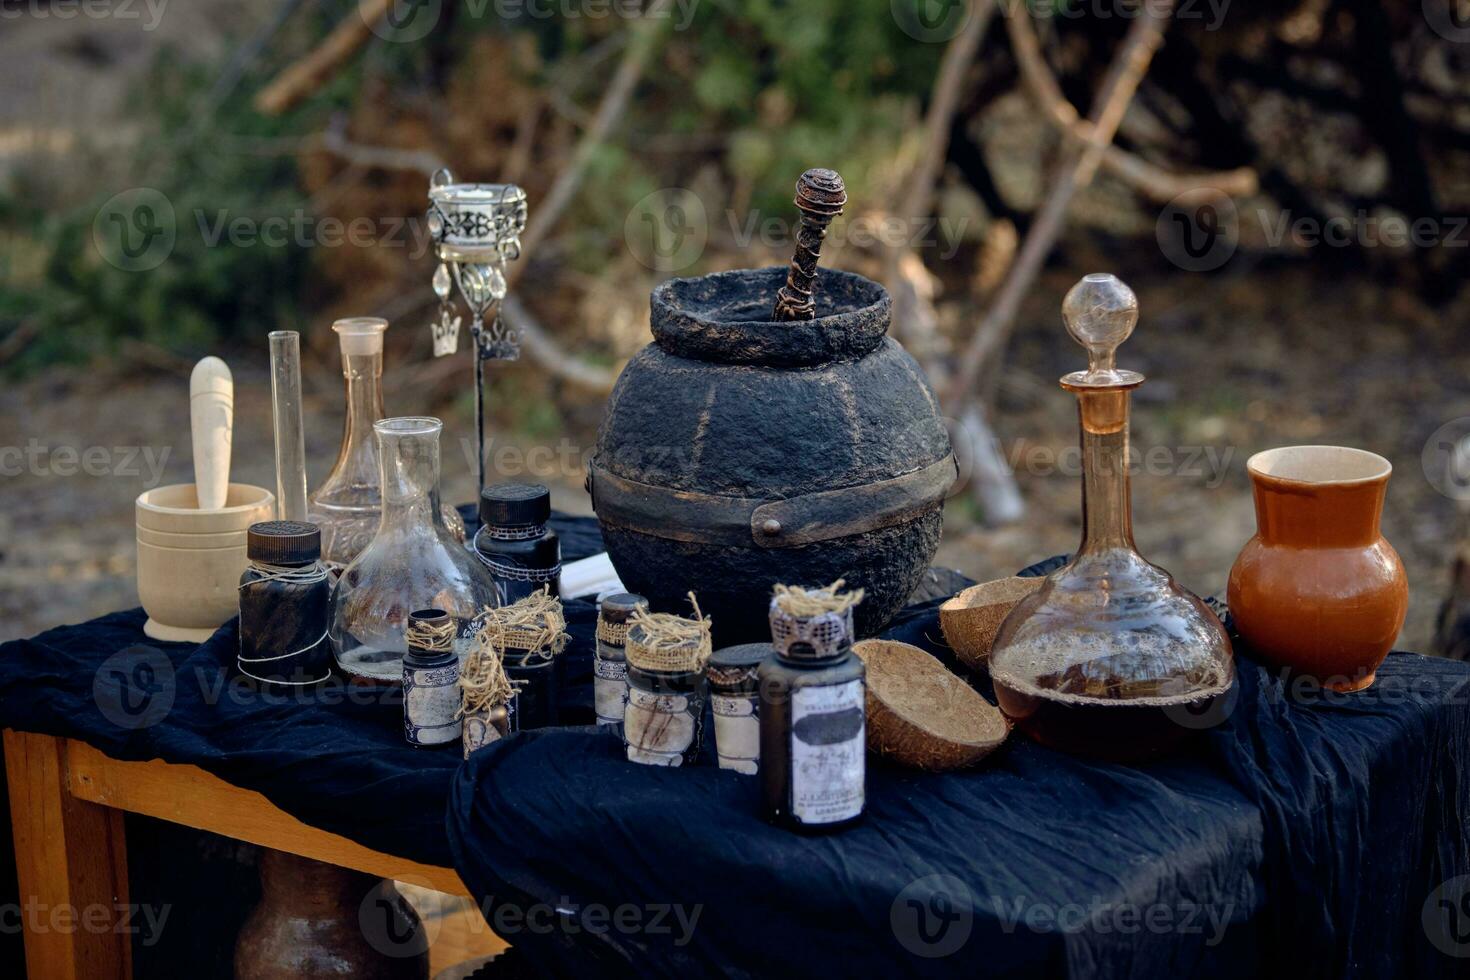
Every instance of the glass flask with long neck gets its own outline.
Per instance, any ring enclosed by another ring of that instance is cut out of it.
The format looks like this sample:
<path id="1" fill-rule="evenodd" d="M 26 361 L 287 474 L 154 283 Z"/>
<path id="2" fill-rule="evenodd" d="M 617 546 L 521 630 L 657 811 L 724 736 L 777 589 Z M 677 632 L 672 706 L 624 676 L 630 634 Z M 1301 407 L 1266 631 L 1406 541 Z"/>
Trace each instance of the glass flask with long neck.
<path id="1" fill-rule="evenodd" d="M 366 546 L 378 528 L 381 509 L 380 470 L 372 425 L 385 416 L 381 384 L 384 338 L 388 323 L 384 319 L 363 317 L 337 320 L 332 327 L 339 337 L 346 390 L 346 412 L 339 454 L 331 472 L 310 497 L 309 520 L 321 527 L 323 560 L 339 565 L 349 564 Z"/>
<path id="2" fill-rule="evenodd" d="M 378 530 L 382 505 L 378 449 L 373 430 L 374 423 L 386 417 L 382 391 L 384 335 L 389 323 L 382 318 L 360 317 L 337 320 L 332 327 L 339 337 L 346 390 L 346 413 L 339 455 L 329 475 L 310 497 L 308 519 L 321 527 L 323 561 L 340 567 L 349 564 L 367 545 Z M 465 526 L 456 511 L 449 506 L 443 515 L 450 531 L 462 540 Z"/>
<path id="3" fill-rule="evenodd" d="M 487 569 L 457 540 L 445 522 L 439 494 L 441 422 L 433 417 L 383 419 L 373 425 L 381 466 L 382 507 L 378 529 L 367 547 L 343 570 L 333 591 L 330 637 L 339 667 L 349 675 L 376 681 L 401 681 L 406 628 L 411 611 L 431 608 L 444 610 L 456 621 L 456 649 L 462 656 L 472 637 L 470 623 L 485 607 L 497 605 L 495 584 Z"/>
<path id="4" fill-rule="evenodd" d="M 1129 473 L 1129 393 L 1145 381 L 1140 373 L 1116 368 L 1116 348 L 1131 335 L 1139 314 L 1133 292 L 1113 275 L 1084 276 L 1066 295 L 1062 311 L 1069 334 L 1088 351 L 1090 368 L 1063 376 L 1061 386 L 1078 397 L 1083 473 L 1083 536 L 1076 555 L 1010 612 L 999 633 L 988 664 L 1000 707 L 1031 739 L 1064 751 L 1123 761 L 1146 758 L 1169 749 L 1184 736 L 1220 721 L 1216 702 L 1229 691 L 1234 679 L 1233 651 L 1223 624 L 1202 600 L 1178 584 L 1168 572 L 1139 556 L 1133 541 Z"/>

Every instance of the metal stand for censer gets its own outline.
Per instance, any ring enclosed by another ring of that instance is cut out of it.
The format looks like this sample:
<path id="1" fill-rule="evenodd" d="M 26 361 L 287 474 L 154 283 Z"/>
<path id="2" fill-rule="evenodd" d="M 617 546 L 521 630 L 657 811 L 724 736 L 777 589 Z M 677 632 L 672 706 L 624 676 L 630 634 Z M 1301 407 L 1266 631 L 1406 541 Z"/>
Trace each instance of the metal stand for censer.
<path id="1" fill-rule="evenodd" d="M 450 301 L 453 279 L 472 316 L 471 331 L 475 349 L 474 382 L 477 423 L 477 470 L 479 492 L 486 486 L 485 443 L 485 360 L 513 361 L 519 358 L 519 338 L 500 317 L 500 305 L 507 292 L 505 265 L 521 256 L 520 236 L 528 219 L 526 197 L 521 187 L 510 184 L 455 183 L 451 172 L 442 168 L 431 177 L 428 197 L 430 204 L 426 218 L 439 261 L 431 282 L 440 302 L 438 318 L 431 326 L 434 354 L 437 358 L 457 352 L 461 321 Z"/>

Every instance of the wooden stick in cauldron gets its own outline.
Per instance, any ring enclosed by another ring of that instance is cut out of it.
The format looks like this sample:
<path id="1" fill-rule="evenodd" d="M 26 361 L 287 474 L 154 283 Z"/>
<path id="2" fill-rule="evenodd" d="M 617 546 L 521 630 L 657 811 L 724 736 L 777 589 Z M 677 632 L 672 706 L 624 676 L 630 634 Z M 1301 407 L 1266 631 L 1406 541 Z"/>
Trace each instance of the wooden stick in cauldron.
<path id="1" fill-rule="evenodd" d="M 797 182 L 795 204 L 801 213 L 801 223 L 798 231 L 794 255 L 789 267 L 787 282 L 778 293 L 773 319 L 777 321 L 810 320 L 815 318 L 814 289 L 820 250 L 828 227 L 832 220 L 841 213 L 847 201 L 844 182 L 838 173 L 829 169 L 816 168 L 806 171 Z"/>

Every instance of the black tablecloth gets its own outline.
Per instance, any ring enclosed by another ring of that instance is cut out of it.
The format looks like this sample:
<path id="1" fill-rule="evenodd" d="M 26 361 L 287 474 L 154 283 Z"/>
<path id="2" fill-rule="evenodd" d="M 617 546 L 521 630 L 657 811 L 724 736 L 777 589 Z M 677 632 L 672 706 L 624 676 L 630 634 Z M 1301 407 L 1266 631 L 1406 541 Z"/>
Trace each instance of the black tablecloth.
<path id="1" fill-rule="evenodd" d="M 1463 976 L 1470 942 L 1470 665 L 1398 652 L 1390 656 L 1371 691 L 1343 696 L 1292 686 L 1242 656 L 1236 693 L 1217 714 L 1197 720 L 1206 730 L 1172 758 L 1135 767 L 1072 760 L 1015 735 L 999 755 L 974 771 L 923 775 L 874 762 L 869 771 L 867 821 L 836 836 L 803 837 L 767 826 L 758 817 L 758 781 L 708 766 L 675 771 L 628 764 L 617 739 L 596 729 L 528 733 L 475 754 L 455 779 L 449 822 L 457 869 L 476 894 L 490 897 L 489 921 L 533 958 L 566 973 L 689 975 L 1226 976 Z M 890 634 L 949 659 L 930 608 L 907 610 Z"/>
<path id="2" fill-rule="evenodd" d="M 238 647 L 237 619 L 227 623 L 202 645 L 161 643 L 143 635 L 144 612 L 137 608 L 0 646 L 0 726 L 82 739 L 115 758 L 130 761 L 155 759 L 196 765 L 236 785 L 261 792 L 277 806 L 305 822 L 379 850 L 436 865 L 451 864 L 443 817 L 452 776 L 462 761 L 458 745 L 417 749 L 403 741 L 401 706 L 394 693 L 333 682 L 306 693 L 270 694 L 239 674 L 234 665 Z M 574 640 L 567 652 L 568 697 L 564 701 L 564 721 L 591 721 L 591 651 L 597 611 L 592 601 L 571 601 L 564 605 Z M 557 516 L 552 521 L 562 540 L 564 560 L 576 560 L 602 550 L 595 519 Z"/>
<path id="3" fill-rule="evenodd" d="M 755 780 L 705 766 L 670 771 L 626 764 L 616 738 L 591 728 L 524 733 L 481 752 L 462 767 L 455 749 L 419 750 L 402 743 L 399 709 L 334 688 L 308 697 L 269 697 L 233 679 L 234 624 L 198 648 L 147 641 L 136 610 L 0 646 L 0 725 L 83 739 L 119 759 L 191 763 L 262 794 L 303 821 L 410 859 L 453 866 L 486 904 L 492 924 L 539 965 L 570 973 L 590 969 L 649 972 L 785 972 L 1133 975 L 1294 973 L 1304 976 L 1454 973 L 1458 963 L 1439 949 L 1470 953 L 1470 903 L 1456 904 L 1470 888 L 1469 666 L 1405 654 L 1391 655 L 1370 692 L 1341 696 L 1297 692 L 1242 658 L 1234 710 L 1174 758 L 1136 768 L 1080 762 L 1015 738 L 987 764 L 962 774 L 925 775 L 872 764 L 867 822 L 838 836 L 802 838 L 759 822 Z M 573 601 L 569 721 L 587 715 L 593 606 Z M 932 604 L 907 610 L 889 633 L 945 657 Z M 559 521 L 569 559 L 596 547 L 595 526 Z"/>

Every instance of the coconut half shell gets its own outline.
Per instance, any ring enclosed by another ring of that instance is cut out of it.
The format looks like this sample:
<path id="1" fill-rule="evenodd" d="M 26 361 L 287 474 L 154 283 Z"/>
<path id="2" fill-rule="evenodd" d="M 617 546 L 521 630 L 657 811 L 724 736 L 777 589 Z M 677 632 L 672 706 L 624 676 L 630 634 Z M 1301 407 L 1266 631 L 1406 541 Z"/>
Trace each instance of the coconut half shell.
<path id="1" fill-rule="evenodd" d="M 1002 623 L 1011 610 L 1024 598 L 1041 587 L 1044 577 L 1010 577 L 982 583 L 963 590 L 940 606 L 939 615 L 941 628 L 947 642 L 966 666 L 978 670 L 986 666 L 990 652 Z"/>
<path id="2" fill-rule="evenodd" d="M 867 748 L 906 766 L 933 771 L 953 770 L 974 764 L 1002 745 L 1010 725 L 999 710 L 926 651 L 897 641 L 865 640 L 853 647 L 867 668 Z"/>

